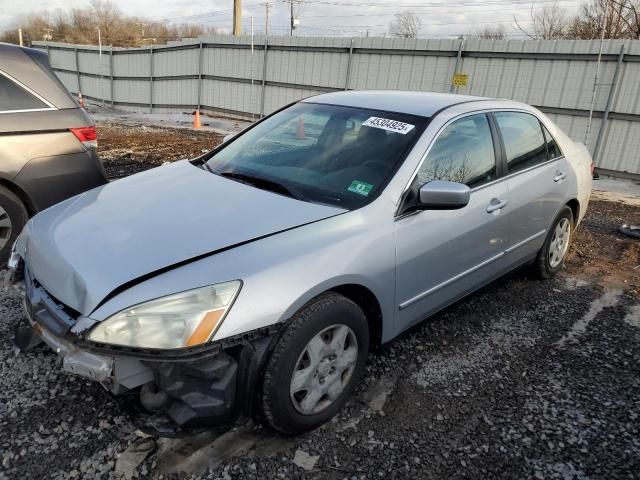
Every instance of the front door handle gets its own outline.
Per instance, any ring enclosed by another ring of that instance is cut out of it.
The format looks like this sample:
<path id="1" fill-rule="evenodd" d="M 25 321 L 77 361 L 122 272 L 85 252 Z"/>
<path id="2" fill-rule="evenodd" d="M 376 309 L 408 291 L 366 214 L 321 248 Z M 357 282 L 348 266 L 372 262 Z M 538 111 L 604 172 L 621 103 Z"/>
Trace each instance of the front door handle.
<path id="1" fill-rule="evenodd" d="M 567 175 L 564 173 L 558 170 L 557 170 L 555 175 L 553 179 L 556 183 L 561 181 L 561 180 L 565 179 Z"/>
<path id="2" fill-rule="evenodd" d="M 492 198 L 491 202 L 487 208 L 486 209 L 487 213 L 492 213 L 502 209 L 503 208 L 508 204 L 507 200 L 503 200 L 496 198 Z"/>

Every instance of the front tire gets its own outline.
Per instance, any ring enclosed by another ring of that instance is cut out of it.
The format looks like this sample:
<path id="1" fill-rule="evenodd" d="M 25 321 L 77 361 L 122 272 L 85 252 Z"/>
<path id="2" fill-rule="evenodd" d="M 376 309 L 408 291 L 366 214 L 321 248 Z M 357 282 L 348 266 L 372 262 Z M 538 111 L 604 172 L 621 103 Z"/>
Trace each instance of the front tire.
<path id="1" fill-rule="evenodd" d="M 262 388 L 262 410 L 267 423 L 277 431 L 287 434 L 299 434 L 316 428 L 334 416 L 348 400 L 364 370 L 369 346 L 369 332 L 367 320 L 362 310 L 352 301 L 336 293 L 326 293 L 305 306 L 295 315 L 276 345 L 267 363 Z"/>
<path id="2" fill-rule="evenodd" d="M 572 210 L 566 205 L 555 219 L 545 241 L 536 259 L 534 266 L 537 275 L 544 279 L 551 278 L 562 268 L 571 244 L 575 224 Z"/>
<path id="3" fill-rule="evenodd" d="M 28 219 L 28 213 L 26 208 L 17 196 L 11 191 L 5 187 L 0 186 L 0 265 L 5 264 L 9 257 L 12 246 Z"/>

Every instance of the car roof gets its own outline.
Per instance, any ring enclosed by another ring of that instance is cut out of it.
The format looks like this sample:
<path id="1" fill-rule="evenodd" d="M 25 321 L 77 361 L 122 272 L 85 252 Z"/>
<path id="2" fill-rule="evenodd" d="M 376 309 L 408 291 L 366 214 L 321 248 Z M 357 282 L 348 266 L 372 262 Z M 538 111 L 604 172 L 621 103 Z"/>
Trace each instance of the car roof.
<path id="1" fill-rule="evenodd" d="M 494 100 L 484 97 L 472 96 L 444 93 L 413 91 L 369 90 L 353 91 L 335 92 L 309 97 L 304 102 L 328 104 L 393 112 L 427 117 L 431 117 L 443 109 L 463 103 L 487 100 Z"/>
<path id="2" fill-rule="evenodd" d="M 77 105 L 52 70 L 46 53 L 38 50 L 0 42 L 0 57 L 2 61 L 0 65 L 0 70 L 10 78 L 26 87 L 59 109 L 70 108 L 77 108 Z"/>

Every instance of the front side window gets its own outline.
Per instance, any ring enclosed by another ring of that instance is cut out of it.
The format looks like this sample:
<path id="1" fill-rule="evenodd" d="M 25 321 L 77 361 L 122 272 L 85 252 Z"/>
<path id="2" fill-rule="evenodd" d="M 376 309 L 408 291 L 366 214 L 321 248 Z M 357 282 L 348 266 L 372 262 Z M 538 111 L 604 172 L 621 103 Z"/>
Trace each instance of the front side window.
<path id="1" fill-rule="evenodd" d="M 529 114 L 517 112 L 496 112 L 495 117 L 502 136 L 506 152 L 507 166 L 508 173 L 514 173 L 539 164 L 544 162 L 548 159 L 545 139 L 542 132 L 542 128 L 538 119 L 534 116 Z"/>
<path id="2" fill-rule="evenodd" d="M 27 110 L 47 108 L 49 106 L 8 78 L 1 74 L 0 75 L 0 112 L 4 111 Z"/>
<path id="3" fill-rule="evenodd" d="M 235 139 L 208 159 L 206 165 L 214 174 L 307 201 L 328 204 L 350 209 L 358 208 L 367 204 L 382 191 L 402 162 L 426 126 L 428 118 L 358 108 L 301 102 L 268 118 Z"/>
<path id="4" fill-rule="evenodd" d="M 433 180 L 444 180 L 467 184 L 471 189 L 496 179 L 496 159 L 490 127 L 486 114 L 477 114 L 460 119 L 447 126 L 437 139 L 417 174 L 418 181 L 420 185 Z"/>

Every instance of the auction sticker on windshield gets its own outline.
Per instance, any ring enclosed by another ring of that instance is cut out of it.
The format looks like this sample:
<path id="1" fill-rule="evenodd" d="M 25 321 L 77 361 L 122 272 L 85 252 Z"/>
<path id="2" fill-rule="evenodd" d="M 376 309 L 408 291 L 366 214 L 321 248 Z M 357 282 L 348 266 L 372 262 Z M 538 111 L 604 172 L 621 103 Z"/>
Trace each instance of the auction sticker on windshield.
<path id="1" fill-rule="evenodd" d="M 414 125 L 394 120 L 377 117 L 371 117 L 364 122 L 363 122 L 362 126 L 365 126 L 383 129 L 385 130 L 403 134 L 407 134 L 409 132 L 415 127 Z"/>

